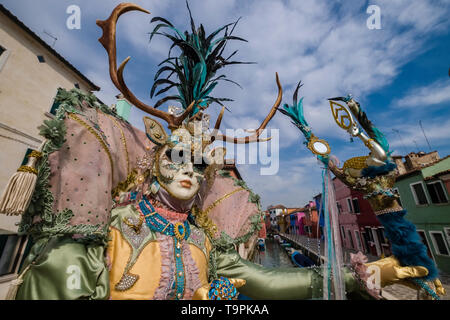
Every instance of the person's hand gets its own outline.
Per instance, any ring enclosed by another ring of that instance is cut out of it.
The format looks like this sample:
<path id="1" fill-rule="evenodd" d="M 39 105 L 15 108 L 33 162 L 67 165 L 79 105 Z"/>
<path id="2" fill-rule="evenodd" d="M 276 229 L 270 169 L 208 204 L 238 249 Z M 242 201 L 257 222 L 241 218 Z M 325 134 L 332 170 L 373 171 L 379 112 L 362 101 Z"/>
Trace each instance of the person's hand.
<path id="1" fill-rule="evenodd" d="M 420 266 L 401 266 L 398 260 L 393 256 L 389 257 L 365 264 L 366 267 L 375 267 L 375 270 L 379 269 L 380 275 L 380 286 L 383 287 L 397 283 L 417 290 L 420 289 L 419 285 L 409 279 L 412 278 L 421 278 L 427 276 L 428 272 L 427 268 Z M 426 284 L 440 296 L 445 295 L 445 291 L 439 279 L 435 279 L 434 281 L 425 281 Z"/>

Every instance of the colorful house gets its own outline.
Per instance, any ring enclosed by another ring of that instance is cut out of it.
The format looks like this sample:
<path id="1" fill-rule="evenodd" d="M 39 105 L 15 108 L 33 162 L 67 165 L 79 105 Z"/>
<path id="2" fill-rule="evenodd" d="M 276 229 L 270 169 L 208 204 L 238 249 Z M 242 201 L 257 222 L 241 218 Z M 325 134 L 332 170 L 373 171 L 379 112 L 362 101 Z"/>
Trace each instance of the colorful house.
<path id="1" fill-rule="evenodd" d="M 362 193 L 351 189 L 338 179 L 334 178 L 333 183 L 335 189 L 336 203 L 338 210 L 341 240 L 343 248 L 354 251 L 360 251 L 375 256 L 387 256 L 391 254 L 390 245 L 384 234 L 384 228 L 377 219 L 368 201 L 364 199 Z"/>
<path id="2" fill-rule="evenodd" d="M 280 231 L 279 218 L 281 214 L 285 211 L 286 207 L 280 204 L 275 206 L 272 205 L 267 208 L 268 213 L 269 212 L 271 224 L 271 228 L 274 230 Z"/>
<path id="3" fill-rule="evenodd" d="M 296 234 L 301 235 L 306 235 L 305 226 L 305 212 L 297 212 L 296 215 Z"/>
<path id="4" fill-rule="evenodd" d="M 286 223 L 288 223 L 288 230 L 290 234 L 299 234 L 298 226 L 297 221 L 298 220 L 297 216 L 300 212 L 304 210 L 304 208 L 286 208 Z"/>
<path id="5" fill-rule="evenodd" d="M 450 156 L 425 163 L 419 163 L 414 166 L 408 165 L 408 158 L 411 158 L 411 154 L 405 157 L 407 161 L 403 162 L 396 158 L 399 169 L 399 175 L 396 180 L 395 186 L 399 192 L 401 204 L 408 212 L 406 218 L 417 226 L 417 230 L 428 250 L 429 255 L 434 259 L 440 271 L 445 273 L 450 274 L 450 204 L 449 200 L 450 168 Z M 413 159 L 418 158 L 415 155 Z"/>
<path id="6" fill-rule="evenodd" d="M 315 203 L 315 202 L 312 201 L 305 207 L 304 228 L 307 236 L 311 238 L 319 238 L 320 236 L 318 226 L 319 228 L 319 217 Z"/>

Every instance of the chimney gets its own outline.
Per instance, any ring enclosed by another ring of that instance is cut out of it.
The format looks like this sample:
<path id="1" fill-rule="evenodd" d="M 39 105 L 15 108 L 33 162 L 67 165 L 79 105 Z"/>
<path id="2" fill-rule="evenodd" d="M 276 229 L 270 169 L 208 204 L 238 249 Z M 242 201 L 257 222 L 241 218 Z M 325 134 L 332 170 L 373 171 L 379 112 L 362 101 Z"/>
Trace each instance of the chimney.
<path id="1" fill-rule="evenodd" d="M 128 121 L 132 105 L 131 105 L 129 101 L 124 98 L 122 94 L 120 94 L 116 96 L 117 100 L 116 105 L 116 110 L 117 114 L 123 118 Z"/>
<path id="2" fill-rule="evenodd" d="M 407 172 L 407 170 L 403 161 L 403 156 L 393 156 L 394 161 L 397 166 L 398 175 L 401 175 Z"/>

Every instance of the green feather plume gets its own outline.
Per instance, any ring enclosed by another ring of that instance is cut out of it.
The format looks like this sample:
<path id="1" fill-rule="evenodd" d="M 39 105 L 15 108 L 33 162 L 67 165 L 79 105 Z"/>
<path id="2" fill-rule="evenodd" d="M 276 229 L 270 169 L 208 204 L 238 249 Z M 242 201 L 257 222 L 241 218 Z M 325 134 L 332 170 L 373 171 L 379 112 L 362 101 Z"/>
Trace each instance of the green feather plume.
<path id="1" fill-rule="evenodd" d="M 186 0 L 187 8 L 189 12 L 191 28 L 191 32 L 186 31 L 182 33 L 167 20 L 160 17 L 154 17 L 150 23 L 159 22 L 150 34 L 150 40 L 156 35 L 161 35 L 169 39 L 172 43 L 170 47 L 168 57 L 159 64 L 161 68 L 156 72 L 150 94 L 151 97 L 160 95 L 173 88 L 177 88 L 178 94 L 163 97 L 155 103 L 155 109 L 168 101 L 178 101 L 185 110 L 194 100 L 198 102 L 191 115 L 196 114 L 200 108 L 207 108 L 211 103 L 215 102 L 223 106 L 223 101 L 234 101 L 226 98 L 216 98 L 210 94 L 220 81 L 227 81 L 239 85 L 234 81 L 227 79 L 225 75 L 215 76 L 218 70 L 228 65 L 239 64 L 247 64 L 252 62 L 242 62 L 229 60 L 238 52 L 235 51 L 225 59 L 223 53 L 229 40 L 247 41 L 241 37 L 231 36 L 239 20 L 221 27 L 207 36 L 202 24 L 198 29 L 193 19 L 189 5 Z M 171 55 L 173 48 L 178 48 L 182 52 L 177 56 Z"/>
<path id="2" fill-rule="evenodd" d="M 292 123 L 300 129 L 309 142 L 311 135 L 311 129 L 308 124 L 304 117 L 303 110 L 303 96 L 297 103 L 297 98 L 299 89 L 303 86 L 300 81 L 298 84 L 293 96 L 293 103 L 292 107 L 287 104 L 282 105 L 284 109 L 277 109 L 283 114 L 290 117 L 292 121 Z"/>

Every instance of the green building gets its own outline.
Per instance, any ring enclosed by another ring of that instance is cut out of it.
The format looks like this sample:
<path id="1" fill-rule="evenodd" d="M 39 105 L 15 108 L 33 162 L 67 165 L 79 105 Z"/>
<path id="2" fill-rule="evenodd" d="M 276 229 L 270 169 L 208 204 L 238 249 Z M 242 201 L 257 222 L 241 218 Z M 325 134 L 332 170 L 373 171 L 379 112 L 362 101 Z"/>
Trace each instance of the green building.
<path id="1" fill-rule="evenodd" d="M 428 253 L 433 259 L 442 273 L 450 274 L 450 204 L 449 200 L 450 188 L 450 155 L 442 159 L 438 159 L 428 163 L 423 163 L 419 164 L 414 168 L 403 173 L 399 170 L 400 175 L 397 178 L 395 186 L 399 192 L 401 204 L 408 211 L 406 218 L 416 225 L 417 230 L 423 241 L 428 246 Z"/>

